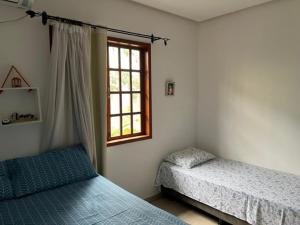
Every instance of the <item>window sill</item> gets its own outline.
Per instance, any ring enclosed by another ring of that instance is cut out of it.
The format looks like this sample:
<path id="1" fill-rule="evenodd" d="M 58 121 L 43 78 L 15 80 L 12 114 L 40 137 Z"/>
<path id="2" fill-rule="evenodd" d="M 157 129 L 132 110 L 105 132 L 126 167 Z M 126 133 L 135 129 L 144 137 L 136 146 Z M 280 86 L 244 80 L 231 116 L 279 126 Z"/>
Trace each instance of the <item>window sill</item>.
<path id="1" fill-rule="evenodd" d="M 107 141 L 107 147 L 109 147 L 123 144 L 135 142 L 140 141 L 151 139 L 153 137 L 150 135 L 141 135 L 139 136 L 133 137 L 121 139 L 115 140 Z"/>

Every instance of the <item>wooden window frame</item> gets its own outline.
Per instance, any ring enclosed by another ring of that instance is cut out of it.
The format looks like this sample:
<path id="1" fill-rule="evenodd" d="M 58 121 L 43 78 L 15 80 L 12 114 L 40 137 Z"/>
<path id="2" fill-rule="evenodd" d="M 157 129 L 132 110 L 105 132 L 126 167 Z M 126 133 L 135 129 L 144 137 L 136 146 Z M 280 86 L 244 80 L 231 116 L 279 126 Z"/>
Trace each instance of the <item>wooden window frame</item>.
<path id="1" fill-rule="evenodd" d="M 152 138 L 152 121 L 151 88 L 151 44 L 129 40 L 121 39 L 120 38 L 108 37 L 107 52 L 108 57 L 109 55 L 109 47 L 111 46 L 119 48 L 119 68 L 117 69 L 109 68 L 109 56 L 107 62 L 107 84 L 108 88 L 107 99 L 107 146 L 111 146 L 133 142 L 150 139 Z M 111 132 L 110 121 L 111 117 L 110 110 L 110 94 L 120 94 L 120 114 L 114 114 L 113 116 L 120 116 L 120 128 L 121 136 L 115 137 L 111 137 Z M 133 134 L 125 135 L 122 134 L 122 116 L 127 115 L 131 115 L 131 129 L 133 129 L 133 115 L 141 113 L 141 132 L 137 134 Z M 130 49 L 130 66 L 128 70 L 125 69 L 121 69 L 121 63 L 120 50 L 122 47 L 125 48 Z M 119 86 L 120 90 L 117 92 L 110 92 L 110 71 L 119 71 Z M 141 67 L 139 71 L 131 69 L 131 50 L 140 50 L 140 57 Z M 126 92 L 121 90 L 121 71 L 128 71 L 130 74 L 130 84 L 131 90 Z M 141 76 L 141 86 L 139 92 L 132 91 L 132 79 L 131 72 L 136 72 L 140 72 Z M 125 93 L 129 93 L 131 97 L 131 113 L 122 113 L 122 94 L 127 94 Z M 141 112 L 133 113 L 132 94 L 139 93 L 141 94 Z"/>

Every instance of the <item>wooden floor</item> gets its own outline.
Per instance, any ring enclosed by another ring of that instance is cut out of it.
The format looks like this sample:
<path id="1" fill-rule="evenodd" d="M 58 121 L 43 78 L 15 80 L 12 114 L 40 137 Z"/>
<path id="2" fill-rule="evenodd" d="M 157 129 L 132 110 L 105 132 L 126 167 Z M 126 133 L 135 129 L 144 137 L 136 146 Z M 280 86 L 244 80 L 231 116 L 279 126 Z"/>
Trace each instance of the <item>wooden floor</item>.
<path id="1" fill-rule="evenodd" d="M 151 204 L 152 204 L 170 213 L 178 217 L 187 223 L 193 225 L 217 225 L 218 221 L 214 218 L 209 216 L 210 215 L 206 215 L 198 210 L 191 206 L 186 205 L 186 204 L 171 200 L 162 197 L 158 199 L 151 202 Z"/>

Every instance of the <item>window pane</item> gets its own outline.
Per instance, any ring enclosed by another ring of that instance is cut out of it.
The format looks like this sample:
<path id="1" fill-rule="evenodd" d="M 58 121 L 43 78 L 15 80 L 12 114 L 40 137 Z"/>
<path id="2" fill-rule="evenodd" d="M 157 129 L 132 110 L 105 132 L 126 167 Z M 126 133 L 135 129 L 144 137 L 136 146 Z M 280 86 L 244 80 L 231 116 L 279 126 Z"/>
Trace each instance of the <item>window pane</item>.
<path id="1" fill-rule="evenodd" d="M 110 97 L 110 113 L 113 114 L 119 114 L 120 112 L 120 98 L 119 94 L 111 94 Z"/>
<path id="2" fill-rule="evenodd" d="M 135 115 L 133 115 L 133 133 L 140 133 L 141 131 L 141 115 L 139 114 Z"/>
<path id="3" fill-rule="evenodd" d="M 119 67 L 119 49 L 116 47 L 109 47 L 109 67 L 112 68 L 118 69 Z"/>
<path id="4" fill-rule="evenodd" d="M 121 77 L 122 87 L 122 91 L 130 91 L 130 73 L 128 72 L 121 72 Z"/>
<path id="5" fill-rule="evenodd" d="M 141 112 L 141 94 L 134 94 L 132 95 L 133 103 L 133 112 Z"/>
<path id="6" fill-rule="evenodd" d="M 110 91 L 119 91 L 119 72 L 117 71 L 110 71 Z"/>
<path id="7" fill-rule="evenodd" d="M 121 48 L 121 69 L 129 69 L 129 49 L 127 49 Z"/>
<path id="8" fill-rule="evenodd" d="M 138 50 L 132 50 L 132 69 L 135 70 L 140 70 L 140 51 Z"/>
<path id="9" fill-rule="evenodd" d="M 122 94 L 122 113 L 130 113 L 131 111 L 131 107 L 130 94 Z"/>
<path id="10" fill-rule="evenodd" d="M 126 135 L 131 134 L 131 116 L 129 115 L 125 116 L 123 116 L 122 119 L 122 131 L 123 133 L 121 134 Z"/>
<path id="11" fill-rule="evenodd" d="M 140 78 L 140 73 L 138 72 L 132 72 L 132 91 L 140 91 L 140 85 L 141 87 L 140 83 L 141 85 Z"/>
<path id="12" fill-rule="evenodd" d="M 111 137 L 116 137 L 121 135 L 120 128 L 120 117 L 118 116 L 116 117 L 111 117 Z"/>

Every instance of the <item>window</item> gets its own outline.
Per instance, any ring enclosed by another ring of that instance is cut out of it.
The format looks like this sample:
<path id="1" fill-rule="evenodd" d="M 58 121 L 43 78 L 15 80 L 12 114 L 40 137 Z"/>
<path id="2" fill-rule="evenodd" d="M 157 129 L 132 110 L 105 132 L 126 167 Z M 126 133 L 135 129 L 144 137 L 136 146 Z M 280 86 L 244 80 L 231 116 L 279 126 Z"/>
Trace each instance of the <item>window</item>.
<path id="1" fill-rule="evenodd" d="M 108 135 L 108 145 L 113 145 L 135 141 L 147 139 L 151 138 L 151 68 L 150 64 L 151 52 L 151 44 L 137 42 L 114 38 L 109 37 L 108 40 L 108 62 L 107 67 L 108 75 L 108 105 L 107 109 Z"/>

